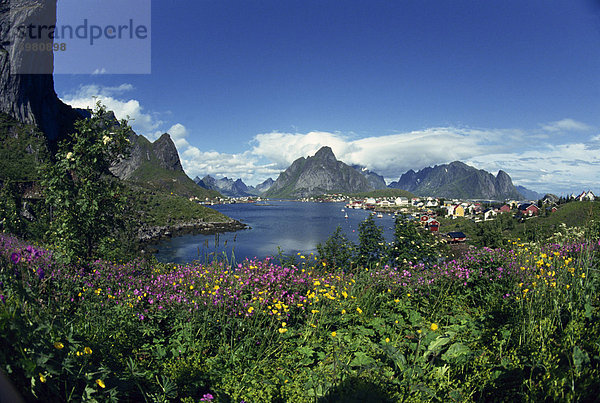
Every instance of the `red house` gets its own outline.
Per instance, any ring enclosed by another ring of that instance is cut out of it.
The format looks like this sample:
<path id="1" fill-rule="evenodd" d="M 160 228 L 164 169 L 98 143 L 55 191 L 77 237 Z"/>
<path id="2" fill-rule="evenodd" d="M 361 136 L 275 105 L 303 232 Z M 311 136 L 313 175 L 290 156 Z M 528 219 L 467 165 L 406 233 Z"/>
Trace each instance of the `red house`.
<path id="1" fill-rule="evenodd" d="M 499 208 L 499 212 L 509 212 L 511 211 L 511 207 L 507 204 L 503 205 L 503 206 Z"/>
<path id="2" fill-rule="evenodd" d="M 439 221 L 436 220 L 432 218 L 429 218 L 425 224 L 425 228 L 430 231 L 433 232 L 438 232 L 439 230 L 440 225 Z"/>
<path id="3" fill-rule="evenodd" d="M 529 216 L 538 215 L 539 213 L 539 208 L 534 204 L 528 203 L 524 203 L 518 207 L 519 212 L 523 215 L 525 216 Z"/>
<path id="4" fill-rule="evenodd" d="M 449 232 L 447 235 L 449 244 L 450 243 L 464 243 L 466 240 L 466 235 L 462 232 Z"/>

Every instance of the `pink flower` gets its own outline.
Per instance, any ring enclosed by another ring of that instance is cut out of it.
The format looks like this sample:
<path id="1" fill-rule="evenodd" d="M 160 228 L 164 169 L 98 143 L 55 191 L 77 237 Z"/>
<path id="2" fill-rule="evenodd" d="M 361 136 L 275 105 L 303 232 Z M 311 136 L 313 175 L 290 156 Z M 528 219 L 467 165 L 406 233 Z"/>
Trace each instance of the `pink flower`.
<path id="1" fill-rule="evenodd" d="M 15 252 L 11 254 L 10 258 L 13 263 L 13 264 L 17 264 L 19 262 L 20 258 L 20 254 Z"/>

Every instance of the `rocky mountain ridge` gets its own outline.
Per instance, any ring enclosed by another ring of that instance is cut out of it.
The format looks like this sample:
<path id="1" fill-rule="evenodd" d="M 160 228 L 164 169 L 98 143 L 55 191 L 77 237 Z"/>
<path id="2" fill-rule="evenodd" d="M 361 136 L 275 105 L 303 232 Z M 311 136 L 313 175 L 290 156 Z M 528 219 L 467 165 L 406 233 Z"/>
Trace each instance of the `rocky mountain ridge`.
<path id="1" fill-rule="evenodd" d="M 241 197 L 260 196 L 270 188 L 274 182 L 271 178 L 269 178 L 255 187 L 253 186 L 248 186 L 240 179 L 235 180 L 226 177 L 219 179 L 217 179 L 209 175 L 207 175 L 201 179 L 197 175 L 194 179 L 194 182 L 201 187 L 210 190 L 217 191 L 222 194 L 229 197 Z"/>
<path id="2" fill-rule="evenodd" d="M 456 161 L 449 164 L 438 165 L 425 168 L 417 172 L 410 170 L 403 174 L 398 181 L 392 182 L 388 187 L 406 190 L 421 196 L 433 196 L 451 198 L 503 200 L 508 199 L 521 199 L 522 195 L 515 188 L 509 175 L 501 169 L 496 176 L 486 171 L 477 169 L 461 162 Z"/>
<path id="3" fill-rule="evenodd" d="M 331 148 L 326 146 L 318 150 L 315 155 L 307 158 L 303 157 L 296 160 L 283 172 L 279 176 L 271 188 L 265 193 L 265 197 L 282 198 L 295 198 L 308 197 L 333 192 L 354 193 L 373 190 L 366 177 L 350 166 L 337 160 Z"/>

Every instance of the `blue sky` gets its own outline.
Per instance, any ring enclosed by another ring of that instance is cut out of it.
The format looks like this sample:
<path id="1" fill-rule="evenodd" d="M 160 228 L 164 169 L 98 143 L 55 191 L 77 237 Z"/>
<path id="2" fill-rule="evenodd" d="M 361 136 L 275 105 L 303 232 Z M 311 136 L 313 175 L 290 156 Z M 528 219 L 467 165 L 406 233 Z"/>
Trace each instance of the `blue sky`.
<path id="1" fill-rule="evenodd" d="M 537 191 L 563 194 L 590 189 L 600 195 L 600 2 L 590 0 L 528 1 L 430 1 L 424 0 L 372 1 L 303 1 L 153 0 L 151 4 L 151 74 L 112 74 L 100 64 L 87 75 L 56 74 L 55 89 L 62 99 L 76 106 L 90 105 L 96 96 L 122 117 L 131 116 L 137 132 L 153 140 L 166 130 L 173 136 L 188 176 L 205 175 L 239 177 L 251 185 L 276 176 L 297 157 L 312 155 L 321 145 L 330 145 L 341 161 L 362 164 L 384 175 L 388 181 L 395 180 L 407 170 L 460 160 L 494 173 L 503 168 L 517 183 Z"/>

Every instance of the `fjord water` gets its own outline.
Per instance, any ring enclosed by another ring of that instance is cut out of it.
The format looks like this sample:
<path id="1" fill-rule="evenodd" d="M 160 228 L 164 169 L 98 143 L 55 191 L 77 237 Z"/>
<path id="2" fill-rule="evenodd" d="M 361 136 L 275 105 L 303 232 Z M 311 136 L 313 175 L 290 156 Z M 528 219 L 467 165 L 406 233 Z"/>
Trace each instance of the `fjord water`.
<path id="1" fill-rule="evenodd" d="M 370 213 L 364 210 L 344 209 L 344 203 L 310 203 L 287 201 L 271 201 L 258 203 L 221 205 L 212 206 L 217 210 L 230 217 L 249 225 L 251 229 L 214 235 L 186 235 L 161 241 L 152 246 L 159 250 L 155 255 L 160 262 L 186 263 L 195 260 L 203 260 L 215 255 L 222 257 L 226 254 L 229 260 L 234 254 L 236 262 L 242 262 L 246 257 L 250 259 L 278 255 L 278 247 L 284 255 L 316 253 L 317 243 L 326 241 L 339 225 L 349 240 L 358 243 L 358 226 Z M 383 218 L 375 218 L 376 224 L 384 229 L 386 240 L 390 241 L 393 235 L 394 217 L 384 213 Z"/>

